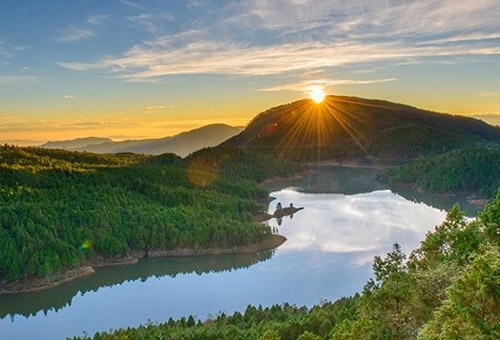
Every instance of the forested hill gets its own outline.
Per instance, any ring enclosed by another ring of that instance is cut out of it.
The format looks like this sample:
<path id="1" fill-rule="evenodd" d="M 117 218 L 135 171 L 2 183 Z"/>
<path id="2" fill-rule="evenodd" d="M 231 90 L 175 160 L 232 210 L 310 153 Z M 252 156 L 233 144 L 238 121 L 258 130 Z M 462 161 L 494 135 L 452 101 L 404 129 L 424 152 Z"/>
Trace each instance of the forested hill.
<path id="1" fill-rule="evenodd" d="M 382 101 L 340 96 L 327 96 L 322 103 L 317 104 L 310 100 L 302 100 L 270 109 L 257 115 L 240 134 L 228 140 L 224 144 L 263 151 L 285 158 L 300 160 L 349 159 L 370 156 L 386 159 L 405 160 L 487 143 L 500 144 L 500 127 L 494 127 L 482 121 L 471 118 L 427 111 L 404 105 Z"/>
<path id="2" fill-rule="evenodd" d="M 196 249 L 230 247 L 259 242 L 271 238 L 269 226 L 254 222 L 253 215 L 263 209 L 255 199 L 267 197 L 267 193 L 257 186 L 257 179 L 269 176 L 290 174 L 293 168 L 262 158 L 246 154 L 241 150 L 227 149 L 213 157 L 208 149 L 185 159 L 172 154 L 149 156 L 130 154 L 103 155 L 36 148 L 25 148 L 5 145 L 0 147 L 0 292 L 6 282 L 46 276 L 80 266 L 96 259 L 114 259 L 127 256 L 136 251 L 146 254 L 148 250 L 186 248 Z"/>
<path id="3" fill-rule="evenodd" d="M 474 195 L 489 198 L 493 198 L 500 186 L 500 147 L 483 147 L 479 148 L 470 148 L 461 150 L 457 150 L 415 161 L 385 170 L 379 174 L 380 178 L 384 179 L 392 183 L 409 183 L 427 191 L 441 193 L 450 193 L 470 195 Z"/>

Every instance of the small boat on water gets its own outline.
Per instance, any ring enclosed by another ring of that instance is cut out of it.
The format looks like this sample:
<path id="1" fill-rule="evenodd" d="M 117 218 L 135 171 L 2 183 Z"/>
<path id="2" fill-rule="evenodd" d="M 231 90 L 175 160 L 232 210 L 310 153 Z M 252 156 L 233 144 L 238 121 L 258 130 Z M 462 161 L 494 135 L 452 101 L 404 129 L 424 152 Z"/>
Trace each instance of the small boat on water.
<path id="1" fill-rule="evenodd" d="M 277 203 L 276 209 L 273 214 L 271 214 L 264 212 L 258 214 L 254 216 L 255 220 L 262 222 L 275 218 L 279 220 L 280 222 L 282 217 L 288 216 L 292 217 L 294 213 L 303 209 L 305 208 L 303 207 L 294 207 L 292 203 L 291 202 L 289 207 L 282 207 L 281 203 Z"/>
<path id="2" fill-rule="evenodd" d="M 285 207 L 283 208 L 280 202 L 279 202 L 276 207 L 276 209 L 273 215 L 273 217 L 280 218 L 286 216 L 292 215 L 298 211 L 299 211 L 305 208 L 303 207 L 294 207 L 292 203 L 291 202 L 289 207 Z"/>

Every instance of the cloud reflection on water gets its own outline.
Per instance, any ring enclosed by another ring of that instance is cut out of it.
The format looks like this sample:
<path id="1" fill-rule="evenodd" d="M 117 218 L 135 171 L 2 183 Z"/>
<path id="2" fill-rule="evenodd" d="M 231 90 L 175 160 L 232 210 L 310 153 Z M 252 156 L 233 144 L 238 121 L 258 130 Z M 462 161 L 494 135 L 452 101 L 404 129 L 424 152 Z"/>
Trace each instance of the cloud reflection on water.
<path id="1" fill-rule="evenodd" d="M 389 249 L 396 241 L 400 244 L 403 250 L 407 253 L 416 248 L 427 232 L 443 221 L 446 216 L 446 212 L 424 204 L 410 201 L 388 190 L 383 190 L 354 195 L 334 194 L 315 194 L 303 193 L 290 189 L 286 189 L 270 194 L 276 199 L 269 204 L 269 212 L 274 213 L 277 202 L 281 202 L 283 206 L 288 206 L 291 202 L 295 206 L 305 208 L 292 216 L 283 218 L 280 226 L 275 219 L 268 222 L 273 227 L 278 228 L 279 233 L 287 237 L 287 242 L 280 247 L 281 252 L 293 252 L 310 250 L 333 253 L 358 253 L 359 257 L 353 262 L 365 262 L 362 258 L 372 261 L 373 254 L 378 254 L 383 250 Z"/>

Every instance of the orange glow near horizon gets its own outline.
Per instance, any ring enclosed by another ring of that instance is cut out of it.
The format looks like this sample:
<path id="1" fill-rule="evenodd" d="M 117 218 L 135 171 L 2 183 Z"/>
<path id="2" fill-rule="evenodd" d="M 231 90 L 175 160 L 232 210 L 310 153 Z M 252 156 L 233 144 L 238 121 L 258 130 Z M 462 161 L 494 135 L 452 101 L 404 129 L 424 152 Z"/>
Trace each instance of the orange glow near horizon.
<path id="1" fill-rule="evenodd" d="M 48 141 L 56 141 L 71 140 L 79 138 L 94 137 L 110 138 L 114 141 L 132 140 L 162 138 L 176 135 L 180 133 L 188 131 L 212 124 L 225 124 L 236 127 L 245 127 L 252 117 L 231 118 L 225 119 L 214 118 L 204 119 L 170 119 L 145 121 L 143 117 L 121 118 L 106 118 L 108 117 L 93 122 L 73 120 L 39 120 L 32 122 L 7 122 L 1 134 L 0 139 L 1 144 L 15 144 L 21 146 L 36 145 L 40 145 Z M 9 125 L 16 127 L 22 124 L 26 125 L 21 133 L 18 129 L 9 129 Z"/>

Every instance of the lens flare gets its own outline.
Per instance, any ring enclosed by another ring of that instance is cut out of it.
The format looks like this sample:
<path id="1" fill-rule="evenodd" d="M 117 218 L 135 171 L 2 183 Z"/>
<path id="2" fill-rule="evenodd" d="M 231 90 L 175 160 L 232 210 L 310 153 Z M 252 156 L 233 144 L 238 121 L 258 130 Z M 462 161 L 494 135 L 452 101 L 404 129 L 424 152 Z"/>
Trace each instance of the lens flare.
<path id="1" fill-rule="evenodd" d="M 85 240 L 85 242 L 84 240 L 80 246 L 79 245 L 79 250 L 82 251 L 86 250 L 91 248 L 92 245 L 90 241 L 89 240 Z"/>
<path id="2" fill-rule="evenodd" d="M 189 166 L 187 170 L 187 177 L 190 183 L 198 187 L 202 188 L 207 186 L 211 184 L 216 178 L 218 176 L 219 170 L 217 162 L 212 158 L 204 156 L 201 156 L 194 159 Z"/>

